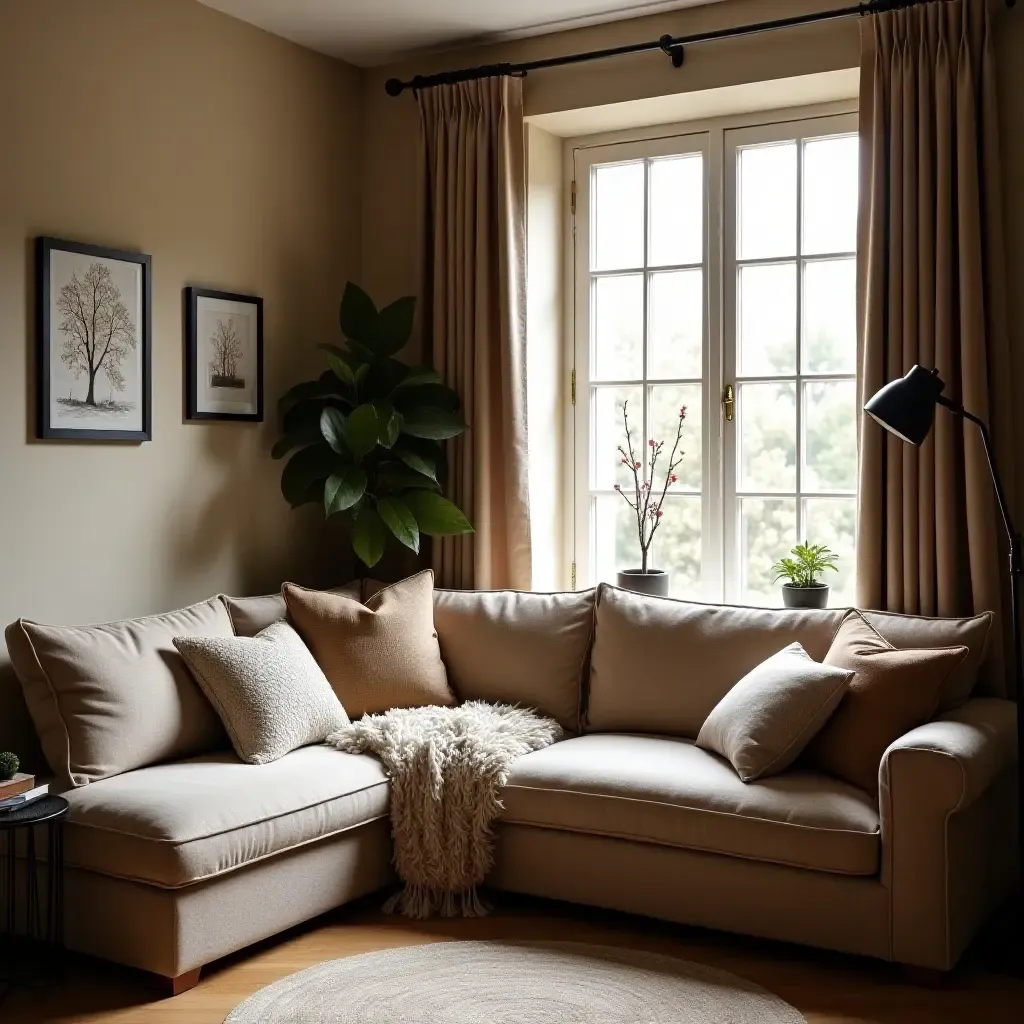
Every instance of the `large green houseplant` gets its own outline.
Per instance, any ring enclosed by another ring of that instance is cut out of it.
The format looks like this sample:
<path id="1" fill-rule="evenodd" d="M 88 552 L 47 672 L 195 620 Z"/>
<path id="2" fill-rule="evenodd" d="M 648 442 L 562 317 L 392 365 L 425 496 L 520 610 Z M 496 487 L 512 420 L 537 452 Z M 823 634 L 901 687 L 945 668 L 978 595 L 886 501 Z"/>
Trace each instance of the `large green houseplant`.
<path id="1" fill-rule="evenodd" d="M 293 386 L 280 400 L 283 434 L 273 448 L 273 458 L 290 457 L 282 472 L 281 490 L 293 508 L 309 502 L 322 502 L 327 516 L 342 515 L 350 525 L 353 549 L 361 561 L 370 568 L 381 559 L 390 536 L 417 553 L 422 533 L 434 537 L 472 532 L 472 526 L 458 507 L 439 493 L 447 471 L 442 442 L 466 431 L 457 393 L 442 384 L 440 374 L 427 367 L 410 367 L 394 357 L 410 339 L 416 300 L 403 297 L 379 311 L 365 291 L 348 282 L 340 307 L 340 323 L 346 346 L 322 345 L 329 368 L 316 379 Z"/>

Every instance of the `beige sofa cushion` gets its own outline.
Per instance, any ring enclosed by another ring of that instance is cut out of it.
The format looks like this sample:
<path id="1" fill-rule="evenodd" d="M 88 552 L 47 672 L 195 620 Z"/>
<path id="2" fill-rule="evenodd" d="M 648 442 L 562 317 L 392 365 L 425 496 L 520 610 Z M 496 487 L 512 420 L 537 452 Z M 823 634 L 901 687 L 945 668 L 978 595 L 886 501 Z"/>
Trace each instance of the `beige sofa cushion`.
<path id="1" fill-rule="evenodd" d="M 460 699 L 523 704 L 551 717 L 571 731 L 578 731 L 581 682 L 592 634 L 596 591 L 590 590 L 573 593 L 530 593 L 510 591 L 437 591 L 434 595 L 434 621 L 449 682 Z"/>
<path id="2" fill-rule="evenodd" d="M 641 596 L 602 583 L 598 592 L 595 633 L 585 719 L 587 731 L 627 731 L 679 735 L 695 740 L 707 716 L 731 688 L 755 666 L 790 643 L 799 642 L 815 661 L 822 661 L 845 613 L 841 610 L 789 610 L 710 605 Z"/>
<path id="3" fill-rule="evenodd" d="M 175 645 L 218 714 L 240 759 L 253 765 L 270 762 L 299 747 L 324 741 L 328 736 L 349 723 L 348 716 L 317 663 L 294 628 L 286 622 L 274 622 L 254 637 L 174 637 Z"/>
<path id="4" fill-rule="evenodd" d="M 381 765 L 372 757 L 345 754 L 324 746 L 310 746 L 265 765 L 246 765 L 227 753 L 122 774 L 67 794 L 71 805 L 66 830 L 66 861 L 69 866 L 167 888 L 177 888 L 237 869 L 282 852 L 345 831 L 388 814 L 388 784 Z"/>
<path id="5" fill-rule="evenodd" d="M 226 608 L 236 636 L 253 637 L 271 624 L 286 619 L 287 609 L 284 596 L 280 592 L 273 594 L 238 598 L 222 594 L 218 595 Z M 362 600 L 362 584 L 358 579 L 341 587 L 335 588 L 330 591 L 357 600 Z"/>
<path id="6" fill-rule="evenodd" d="M 309 590 L 286 582 L 282 590 L 288 607 L 289 618 L 304 639 L 351 719 L 396 708 L 455 704 L 455 698 L 449 686 L 433 621 L 433 573 L 429 569 L 379 591 L 364 604 L 330 592 Z"/>
<path id="7" fill-rule="evenodd" d="M 824 776 L 798 771 L 744 785 L 728 763 L 684 740 L 650 736 L 603 734 L 573 738 L 517 759 L 501 798 L 505 806 L 501 821 L 615 837 L 848 875 L 874 875 L 880 864 L 879 814 L 874 801 L 858 789 Z"/>
<path id="8" fill-rule="evenodd" d="M 792 764 L 815 734 L 820 730 L 839 703 L 854 673 L 812 660 L 799 643 L 793 643 L 755 667 L 732 688 L 715 707 L 700 730 L 696 745 L 727 758 L 743 782 L 779 774 Z"/>
<path id="9" fill-rule="evenodd" d="M 81 786 L 122 772 L 227 746 L 227 739 L 217 715 L 197 685 L 171 641 L 177 636 L 232 637 L 231 624 L 223 604 L 216 598 L 170 613 L 89 626 L 53 626 L 21 619 L 6 628 L 7 646 L 49 765 L 63 785 Z"/>
<path id="10" fill-rule="evenodd" d="M 939 712 L 959 707 L 969 699 L 976 684 L 987 652 L 994 615 L 989 611 L 966 618 L 936 618 L 864 609 L 860 615 L 894 648 L 941 648 L 963 646 L 968 647 L 968 654 L 961 665 L 949 676 L 940 692 Z"/>
<path id="11" fill-rule="evenodd" d="M 961 666 L 969 653 L 965 646 L 923 649 L 896 649 L 883 638 L 858 611 L 852 611 L 847 615 L 825 660 L 827 664 L 855 673 L 836 711 L 807 749 L 807 765 L 856 785 L 874 795 L 878 792 L 880 766 L 885 749 L 900 737 L 928 721 L 934 715 L 949 677 Z"/>

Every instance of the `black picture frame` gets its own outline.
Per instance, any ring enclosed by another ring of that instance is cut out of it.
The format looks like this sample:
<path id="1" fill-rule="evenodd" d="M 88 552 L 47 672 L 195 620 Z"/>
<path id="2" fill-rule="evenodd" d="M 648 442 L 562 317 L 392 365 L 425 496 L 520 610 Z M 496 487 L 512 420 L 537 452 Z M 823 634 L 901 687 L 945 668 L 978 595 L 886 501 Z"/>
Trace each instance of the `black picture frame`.
<path id="1" fill-rule="evenodd" d="M 148 254 L 70 241 L 42 235 L 36 239 L 37 358 L 36 403 L 37 438 L 43 440 L 147 442 L 152 440 L 152 258 Z M 139 362 L 139 403 L 141 407 L 141 429 L 124 429 L 76 428 L 53 425 L 51 401 L 52 333 L 56 326 L 51 315 L 52 256 L 54 252 L 67 252 L 99 259 L 134 264 L 140 268 L 141 280 L 139 292 L 140 313 L 138 329 L 138 342 L 141 347 Z"/>
<path id="2" fill-rule="evenodd" d="M 189 285 L 185 290 L 185 417 L 189 421 L 221 421 L 262 422 L 264 418 L 264 374 L 263 301 L 261 297 Z M 200 411 L 199 406 L 198 379 L 199 369 L 198 335 L 199 327 L 199 302 L 202 299 L 251 305 L 256 309 L 256 411 L 249 413 L 214 411 Z"/>

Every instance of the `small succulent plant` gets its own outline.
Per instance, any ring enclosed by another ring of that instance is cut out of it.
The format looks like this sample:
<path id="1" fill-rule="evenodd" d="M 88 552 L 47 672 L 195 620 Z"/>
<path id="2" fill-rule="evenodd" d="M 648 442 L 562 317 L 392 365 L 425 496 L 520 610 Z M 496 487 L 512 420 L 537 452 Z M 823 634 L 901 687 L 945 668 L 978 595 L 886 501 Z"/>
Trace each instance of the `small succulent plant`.
<path id="1" fill-rule="evenodd" d="M 13 753 L 9 751 L 4 751 L 0 753 L 0 781 L 5 781 L 11 779 L 18 772 L 20 765 L 19 758 Z"/>

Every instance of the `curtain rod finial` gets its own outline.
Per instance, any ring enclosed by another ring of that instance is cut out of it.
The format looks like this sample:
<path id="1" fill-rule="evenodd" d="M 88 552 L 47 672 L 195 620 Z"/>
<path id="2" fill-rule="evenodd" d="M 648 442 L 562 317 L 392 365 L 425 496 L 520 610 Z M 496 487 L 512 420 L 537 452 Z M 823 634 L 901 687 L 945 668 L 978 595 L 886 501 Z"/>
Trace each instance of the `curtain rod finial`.
<path id="1" fill-rule="evenodd" d="M 400 96 L 405 87 L 403 82 L 396 78 L 389 78 L 385 83 L 385 91 L 389 96 L 394 97 Z"/>

